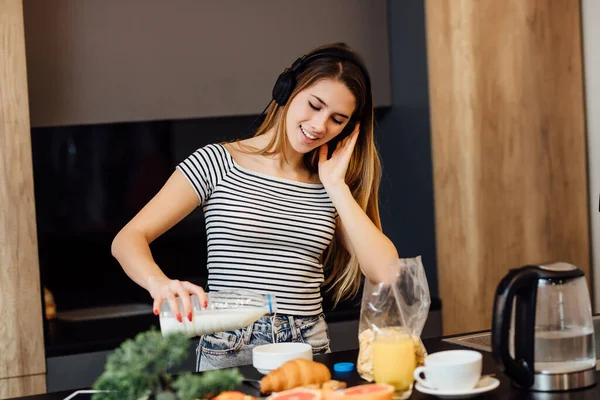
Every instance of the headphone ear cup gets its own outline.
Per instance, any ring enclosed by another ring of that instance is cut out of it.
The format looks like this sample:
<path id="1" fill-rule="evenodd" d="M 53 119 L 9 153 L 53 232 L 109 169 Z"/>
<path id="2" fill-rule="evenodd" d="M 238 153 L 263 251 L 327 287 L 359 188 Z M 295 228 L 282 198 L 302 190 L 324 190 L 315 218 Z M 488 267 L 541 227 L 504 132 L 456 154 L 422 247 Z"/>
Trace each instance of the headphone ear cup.
<path id="1" fill-rule="evenodd" d="M 281 106 L 285 105 L 289 99 L 294 89 L 295 85 L 295 76 L 294 72 L 289 69 L 280 74 L 273 88 L 272 95 L 277 104 Z"/>

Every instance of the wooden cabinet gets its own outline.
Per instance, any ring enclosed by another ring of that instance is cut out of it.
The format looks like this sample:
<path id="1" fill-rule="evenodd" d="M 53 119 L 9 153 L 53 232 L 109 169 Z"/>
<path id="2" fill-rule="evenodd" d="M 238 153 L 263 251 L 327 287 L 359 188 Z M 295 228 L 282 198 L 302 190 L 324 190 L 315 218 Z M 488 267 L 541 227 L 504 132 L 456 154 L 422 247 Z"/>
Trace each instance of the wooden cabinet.
<path id="1" fill-rule="evenodd" d="M 495 287 L 509 269 L 527 264 L 559 260 L 574 263 L 585 271 L 590 282 L 590 261 L 586 148 L 582 70 L 580 7 L 579 1 L 491 0 L 426 0 L 426 17 L 434 178 L 439 291 L 443 304 L 443 334 L 450 334 L 490 328 Z"/>
<path id="2" fill-rule="evenodd" d="M 21 0 L 2 0 L 0 6 L 0 224 L 0 398 L 4 398 L 45 392 L 45 362 L 36 229 L 31 152 L 24 37 L 23 32 L 23 17 Z"/>

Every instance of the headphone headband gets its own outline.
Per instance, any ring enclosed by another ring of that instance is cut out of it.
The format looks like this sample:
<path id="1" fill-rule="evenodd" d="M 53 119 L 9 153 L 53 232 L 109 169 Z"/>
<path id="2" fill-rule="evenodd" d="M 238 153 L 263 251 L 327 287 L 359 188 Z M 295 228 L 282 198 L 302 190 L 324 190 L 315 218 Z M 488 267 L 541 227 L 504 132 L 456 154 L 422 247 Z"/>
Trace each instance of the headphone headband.
<path id="1" fill-rule="evenodd" d="M 329 57 L 349 61 L 359 67 L 365 79 L 366 83 L 367 97 L 371 97 L 371 86 L 370 77 L 366 68 L 362 61 L 353 53 L 342 48 L 334 47 L 325 48 L 303 56 L 297 59 L 290 68 L 286 68 L 283 73 L 279 76 L 273 89 L 272 95 L 277 104 L 281 106 L 285 105 L 289 99 L 296 85 L 296 81 L 297 75 L 303 71 L 309 63 L 316 59 Z"/>

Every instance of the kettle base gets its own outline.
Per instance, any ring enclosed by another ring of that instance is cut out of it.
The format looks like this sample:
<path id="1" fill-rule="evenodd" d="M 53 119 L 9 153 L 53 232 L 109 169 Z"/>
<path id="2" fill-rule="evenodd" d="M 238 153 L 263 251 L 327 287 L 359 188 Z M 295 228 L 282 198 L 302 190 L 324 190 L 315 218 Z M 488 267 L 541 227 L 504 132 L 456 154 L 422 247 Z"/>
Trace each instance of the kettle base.
<path id="1" fill-rule="evenodd" d="M 543 373 L 535 373 L 534 383 L 531 387 L 525 388 L 513 383 L 517 387 L 528 390 L 541 392 L 564 391 L 586 388 L 594 385 L 597 383 L 596 376 L 596 368 L 591 368 L 586 370 L 566 373 L 551 374 Z"/>

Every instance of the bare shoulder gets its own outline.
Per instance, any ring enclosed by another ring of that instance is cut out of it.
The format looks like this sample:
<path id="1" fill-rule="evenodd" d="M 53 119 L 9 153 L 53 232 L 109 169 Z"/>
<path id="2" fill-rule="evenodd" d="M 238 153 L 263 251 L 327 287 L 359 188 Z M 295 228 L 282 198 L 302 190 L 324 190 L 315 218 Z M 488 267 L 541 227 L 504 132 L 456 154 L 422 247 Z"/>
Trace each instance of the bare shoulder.
<path id="1" fill-rule="evenodd" d="M 240 140 L 232 142 L 223 143 L 223 145 L 226 149 L 229 152 L 233 155 L 246 154 L 249 150 L 251 151 L 256 150 L 256 146 L 253 142 L 252 137 L 248 139 Z"/>
<path id="2" fill-rule="evenodd" d="M 278 178 L 307 183 L 320 183 L 318 173 L 313 176 L 307 171 L 300 169 L 296 170 L 284 169 L 280 166 L 281 162 L 278 157 L 272 157 L 261 155 L 259 151 L 267 146 L 268 137 L 266 136 L 257 136 L 240 141 L 225 143 L 223 145 L 230 154 L 236 164 L 248 170 Z"/>
<path id="3" fill-rule="evenodd" d="M 251 168 L 261 164 L 261 157 L 252 153 L 259 150 L 260 143 L 257 143 L 256 137 L 232 142 L 224 143 L 223 145 L 230 154 L 236 163 L 246 168 Z"/>

